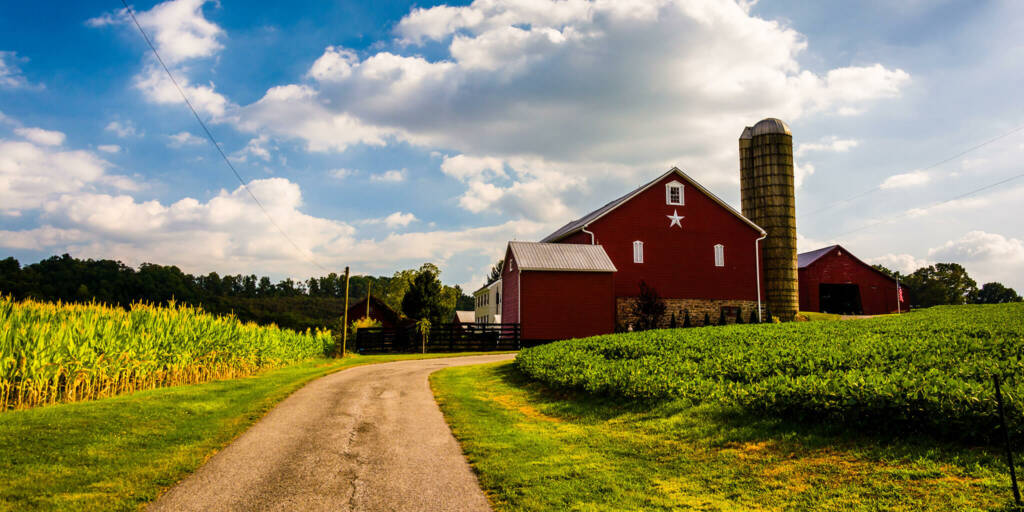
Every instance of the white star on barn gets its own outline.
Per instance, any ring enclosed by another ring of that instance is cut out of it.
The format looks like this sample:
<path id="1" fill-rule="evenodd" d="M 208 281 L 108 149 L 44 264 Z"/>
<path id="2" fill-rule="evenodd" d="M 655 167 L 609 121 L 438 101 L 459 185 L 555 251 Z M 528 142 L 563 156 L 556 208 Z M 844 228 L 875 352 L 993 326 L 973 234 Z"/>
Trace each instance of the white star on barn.
<path id="1" fill-rule="evenodd" d="M 685 217 L 678 215 L 677 210 L 674 210 L 672 215 L 666 215 L 670 220 L 670 228 L 674 226 L 678 226 L 682 229 L 681 220 Z"/>

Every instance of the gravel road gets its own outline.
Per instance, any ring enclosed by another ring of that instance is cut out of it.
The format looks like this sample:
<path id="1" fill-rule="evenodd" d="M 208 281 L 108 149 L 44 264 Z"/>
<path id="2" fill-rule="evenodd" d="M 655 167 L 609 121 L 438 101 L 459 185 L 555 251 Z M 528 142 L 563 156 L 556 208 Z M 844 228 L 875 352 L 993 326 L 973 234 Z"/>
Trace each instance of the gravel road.
<path id="1" fill-rule="evenodd" d="M 148 507 L 153 511 L 249 511 L 253 510 L 338 511 L 490 511 L 489 504 L 433 398 L 427 378 L 430 373 L 446 367 L 510 360 L 513 354 L 432 359 L 367 365 L 338 372 L 311 382 L 279 404 L 250 429 Z"/>

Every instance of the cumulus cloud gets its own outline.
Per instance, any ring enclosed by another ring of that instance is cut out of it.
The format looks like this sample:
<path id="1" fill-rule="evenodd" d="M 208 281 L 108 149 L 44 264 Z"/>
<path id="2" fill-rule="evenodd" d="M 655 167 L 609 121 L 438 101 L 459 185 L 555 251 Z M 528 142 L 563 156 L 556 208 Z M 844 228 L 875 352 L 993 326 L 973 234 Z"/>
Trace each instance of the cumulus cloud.
<path id="1" fill-rule="evenodd" d="M 927 173 L 923 171 L 913 171 L 911 172 L 893 175 L 886 178 L 880 186 L 880 188 L 885 189 L 906 188 L 924 185 L 931 181 L 931 176 Z"/>
<path id="2" fill-rule="evenodd" d="M 111 164 L 90 151 L 57 149 L 53 146 L 24 141 L 0 140 L 0 208 L 9 213 L 30 209 L 38 209 L 48 201 L 63 194 L 109 188 L 128 190 L 138 189 L 138 185 L 127 177 L 107 174 Z"/>
<path id="3" fill-rule="evenodd" d="M 206 140 L 186 131 L 181 132 L 168 136 L 169 140 L 168 144 L 170 147 L 179 148 L 186 146 L 191 146 L 203 144 Z"/>
<path id="4" fill-rule="evenodd" d="M 881 256 L 866 259 L 865 261 L 871 264 L 880 264 L 891 270 L 899 272 L 903 274 L 908 274 L 913 272 L 920 268 L 934 264 L 934 262 L 924 258 L 919 258 L 907 253 L 888 253 Z"/>
<path id="5" fill-rule="evenodd" d="M 389 183 L 396 183 L 405 181 L 407 174 L 406 169 L 401 169 L 397 170 L 388 170 L 382 173 L 377 173 L 370 175 L 370 182 Z"/>
<path id="6" fill-rule="evenodd" d="M 107 153 L 113 154 L 121 152 L 121 148 L 119 145 L 111 144 L 107 144 L 105 145 L 98 145 L 97 148 L 100 151 Z"/>
<path id="7" fill-rule="evenodd" d="M 27 59 L 19 57 L 15 52 L 5 51 L 0 51 L 0 88 L 17 88 L 28 87 L 30 84 L 24 76 L 20 67 L 20 63 L 27 61 Z"/>
<path id="8" fill-rule="evenodd" d="M 105 130 L 113 133 L 121 138 L 125 138 L 139 135 L 143 134 L 137 130 L 133 122 L 129 120 L 124 122 L 115 120 L 106 125 Z"/>
<path id="9" fill-rule="evenodd" d="M 47 130 L 41 128 L 31 127 L 19 127 L 14 130 L 15 133 L 28 140 L 36 144 L 48 146 L 62 146 L 67 136 L 63 132 Z"/>
<path id="10" fill-rule="evenodd" d="M 160 56 L 169 67 L 190 101 L 197 110 L 214 117 L 222 116 L 229 103 L 224 96 L 215 91 L 214 84 L 198 85 L 191 83 L 185 64 L 191 60 L 211 57 L 223 48 L 224 30 L 206 18 L 202 9 L 210 0 L 169 0 L 156 5 L 149 10 L 136 12 L 136 17 L 140 25 L 153 41 Z M 156 61 L 147 55 L 148 62 L 134 80 L 135 87 L 140 90 L 149 101 L 160 104 L 174 104 L 183 102 L 180 95 L 163 70 Z M 123 8 L 86 21 L 87 25 L 94 27 L 131 23 L 127 13 Z"/>
<path id="11" fill-rule="evenodd" d="M 327 171 L 328 176 L 338 180 L 342 180 L 355 175 L 359 172 L 356 170 L 344 168 L 338 168 Z"/>
<path id="12" fill-rule="evenodd" d="M 1020 290 L 1024 285 L 1024 241 L 999 234 L 977 230 L 969 232 L 958 239 L 949 241 L 928 251 L 928 257 L 936 261 L 961 263 L 978 282 L 999 281 Z"/>
<path id="13" fill-rule="evenodd" d="M 615 174 L 599 176 L 609 182 L 607 192 L 636 184 L 677 163 L 707 185 L 736 185 L 736 138 L 743 127 L 771 114 L 792 121 L 819 113 L 857 113 L 884 99 L 897 97 L 910 79 L 906 72 L 879 64 L 836 68 L 817 74 L 801 67 L 798 60 L 808 41 L 794 29 L 750 15 L 749 6 L 725 0 L 683 1 L 590 2 L 585 0 L 520 2 L 479 0 L 467 6 L 415 8 L 394 28 L 399 49 L 383 50 L 361 57 L 349 49 L 329 45 L 307 72 L 310 83 L 275 86 L 259 102 L 236 109 L 226 116 L 245 131 L 304 140 L 311 150 L 343 150 L 353 144 L 381 145 L 399 141 L 447 151 L 441 170 L 465 183 L 463 206 L 475 212 L 502 200 L 511 207 L 516 190 L 540 189 L 553 192 L 556 202 L 577 209 L 563 184 L 592 179 L 598 169 L 615 169 Z M 838 138 L 805 146 L 804 151 L 848 151 L 857 141 Z M 429 42 L 442 44 L 447 52 L 436 60 L 416 55 L 417 46 Z M 521 174 L 507 166 L 513 159 L 530 160 L 533 172 Z M 544 218 L 547 211 L 530 211 L 528 218 Z M 801 176 L 813 173 L 813 165 L 804 164 Z"/>
<path id="14" fill-rule="evenodd" d="M 834 152 L 845 153 L 859 145 L 859 141 L 854 139 L 842 139 L 836 136 L 831 136 L 812 143 L 803 143 L 798 145 L 794 151 L 794 156 L 803 156 L 811 152 Z"/>

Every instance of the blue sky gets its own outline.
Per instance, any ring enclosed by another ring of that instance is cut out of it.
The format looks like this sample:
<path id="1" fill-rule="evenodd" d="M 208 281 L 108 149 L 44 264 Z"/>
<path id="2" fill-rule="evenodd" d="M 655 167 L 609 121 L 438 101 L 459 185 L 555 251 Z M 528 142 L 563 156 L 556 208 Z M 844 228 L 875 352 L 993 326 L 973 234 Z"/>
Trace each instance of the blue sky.
<path id="1" fill-rule="evenodd" d="M 798 224 L 801 251 L 839 242 L 864 259 L 907 271 L 937 261 L 961 261 L 980 282 L 998 280 L 1024 290 L 1024 178 L 939 207 L 929 205 L 1020 173 L 1024 119 L 1018 88 L 1024 81 L 1024 8 L 1017 2 L 762 2 L 637 0 L 631 2 L 526 0 L 444 4 L 396 2 L 257 2 L 174 0 L 133 4 L 140 21 L 251 189 L 301 249 L 290 246 L 248 198 L 179 98 L 117 2 L 78 2 L 47 7 L 6 2 L 0 9 L 0 252 L 29 263 L 54 253 L 180 265 L 185 271 L 269 274 L 302 278 L 351 265 L 356 272 L 382 274 L 432 261 L 441 265 L 444 281 L 475 288 L 510 238 L 532 240 L 677 165 L 729 202 L 739 204 L 737 138 L 743 127 L 769 116 L 784 118 L 794 131 L 798 170 Z M 1002 135 L 998 140 L 953 159 L 962 151 Z"/>

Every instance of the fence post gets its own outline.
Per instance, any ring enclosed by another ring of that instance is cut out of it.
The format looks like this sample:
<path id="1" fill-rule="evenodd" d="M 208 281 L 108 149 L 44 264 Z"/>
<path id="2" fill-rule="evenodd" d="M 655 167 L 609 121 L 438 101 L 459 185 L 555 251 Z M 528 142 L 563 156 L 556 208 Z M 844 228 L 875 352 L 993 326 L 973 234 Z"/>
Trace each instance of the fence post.
<path id="1" fill-rule="evenodd" d="M 1007 463 L 1009 467 L 1014 498 L 1017 509 L 1020 509 L 1022 505 L 1015 470 L 1013 455 L 1010 443 L 1009 432 L 1007 428 L 999 378 L 996 374 L 993 378 L 1000 422 L 1003 434 Z"/>

